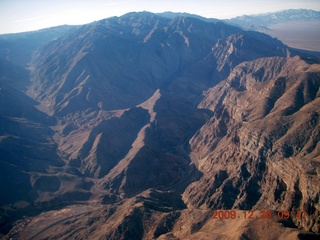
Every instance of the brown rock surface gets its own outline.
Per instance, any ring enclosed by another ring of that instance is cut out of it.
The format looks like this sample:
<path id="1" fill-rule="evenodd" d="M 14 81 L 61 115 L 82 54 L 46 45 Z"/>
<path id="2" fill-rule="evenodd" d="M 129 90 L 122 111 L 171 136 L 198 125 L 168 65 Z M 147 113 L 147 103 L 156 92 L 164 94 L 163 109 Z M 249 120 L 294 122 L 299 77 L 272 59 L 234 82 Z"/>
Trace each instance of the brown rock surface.
<path id="1" fill-rule="evenodd" d="M 0 213 L 1 234 L 18 239 L 157 239 L 311 239 L 319 234 L 320 161 L 319 128 L 320 67 L 311 56 L 303 55 L 305 60 L 297 56 L 279 41 L 261 33 L 249 32 L 218 22 L 208 22 L 186 17 L 170 19 L 144 12 L 127 14 L 86 25 L 51 42 L 35 53 L 29 72 L 1 59 L 0 85 L 1 108 L 0 145 L 1 187 L 7 191 L 1 198 Z M 211 219 L 214 209 L 234 209 L 240 217 L 244 210 L 254 210 L 256 215 L 262 210 L 273 211 L 273 219 Z M 286 221 L 277 219 L 276 212 L 289 210 L 292 216 Z M 305 212 L 300 219 L 299 211 Z"/>
<path id="2" fill-rule="evenodd" d="M 319 141 L 319 65 L 308 65 L 298 57 L 288 59 L 280 58 L 259 59 L 253 62 L 245 62 L 236 67 L 227 79 L 205 93 L 205 97 L 198 107 L 212 110 L 214 115 L 194 136 L 190 141 L 192 151 L 191 155 L 204 175 L 199 181 L 191 184 L 184 193 L 184 200 L 191 206 L 204 209 L 213 208 L 267 209 L 297 211 L 302 210 L 307 212 L 307 217 L 302 220 L 293 219 L 296 224 L 308 230 L 314 229 L 318 233 L 319 221 Z"/>

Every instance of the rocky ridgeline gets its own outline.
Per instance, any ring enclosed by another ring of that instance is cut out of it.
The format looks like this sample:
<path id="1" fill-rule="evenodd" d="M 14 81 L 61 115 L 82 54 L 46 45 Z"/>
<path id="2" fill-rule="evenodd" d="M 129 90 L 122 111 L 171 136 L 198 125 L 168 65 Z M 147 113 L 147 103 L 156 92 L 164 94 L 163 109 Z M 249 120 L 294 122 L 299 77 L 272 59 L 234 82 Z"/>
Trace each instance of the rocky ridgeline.
<path id="1" fill-rule="evenodd" d="M 261 33 L 248 32 L 217 21 L 208 22 L 188 17 L 167 18 L 147 12 L 127 14 L 121 17 L 114 17 L 73 29 L 35 51 L 28 71 L 21 68 L 27 63 L 19 61 L 20 67 L 7 60 L 1 60 L 1 105 L 0 183 L 7 195 L 1 199 L 1 207 L 7 220 L 11 213 L 33 214 L 35 222 L 44 223 L 38 227 L 29 222 L 16 236 L 69 238 L 106 237 L 115 239 L 132 238 L 191 238 L 208 239 L 212 232 L 225 239 L 244 238 L 257 238 L 267 232 L 262 226 L 270 226 L 275 237 L 284 237 L 284 228 L 288 239 L 319 232 L 319 137 L 319 102 L 320 68 L 315 59 L 305 54 L 298 56 L 279 41 Z M 223 231 L 234 225 L 231 221 L 211 221 L 213 209 L 291 211 L 290 222 L 266 221 L 260 226 L 257 222 L 236 218 L 238 228 L 228 233 Z M 53 210 L 55 218 L 49 219 L 37 212 Z M 302 218 L 296 217 L 299 211 L 305 212 Z M 297 228 L 309 231 L 305 233 Z M 3 229 L 11 228 L 8 224 Z"/>

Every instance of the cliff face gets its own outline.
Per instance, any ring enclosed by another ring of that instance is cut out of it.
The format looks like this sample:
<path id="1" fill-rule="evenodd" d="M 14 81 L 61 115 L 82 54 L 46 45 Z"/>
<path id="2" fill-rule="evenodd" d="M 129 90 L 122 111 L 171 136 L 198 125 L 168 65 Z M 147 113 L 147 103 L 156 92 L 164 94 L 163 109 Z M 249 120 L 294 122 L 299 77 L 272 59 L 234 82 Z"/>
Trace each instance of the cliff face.
<path id="1" fill-rule="evenodd" d="M 308 65 L 298 57 L 288 59 L 282 58 L 266 58 L 240 64 L 231 72 L 228 78 L 207 91 L 199 107 L 213 110 L 213 116 L 190 140 L 192 158 L 204 175 L 199 181 L 192 184 L 185 191 L 184 198 L 191 206 L 203 208 L 223 208 L 258 209 L 265 208 L 278 210 L 289 209 L 295 211 L 303 210 L 307 211 L 310 218 L 303 221 L 293 220 L 299 225 L 318 232 L 319 210 L 319 117 L 319 65 Z"/>
<path id="2" fill-rule="evenodd" d="M 170 19 L 147 13 L 131 13 L 120 17 L 111 18 L 80 27 L 36 51 L 28 72 L 4 60 L 0 63 L 6 71 L 1 71 L 1 145 L 2 185 L 12 197 L 1 198 L 3 217 L 9 221 L 11 214 L 21 211 L 34 219 L 22 221 L 26 228 L 14 227 L 8 236 L 15 236 L 15 229 L 20 229 L 16 237 L 41 238 L 45 237 L 62 238 L 86 237 L 119 239 L 160 238 L 164 239 L 191 238 L 212 239 L 210 234 L 213 230 L 219 238 L 231 239 L 244 237 L 255 239 L 269 231 L 261 227 L 258 222 L 241 219 L 223 222 L 211 220 L 213 209 L 260 210 L 287 210 L 293 213 L 287 223 L 272 219 L 263 223 L 273 229 L 275 237 L 284 237 L 283 230 L 294 239 L 306 233 L 296 228 L 300 227 L 310 232 L 319 233 L 319 178 L 320 174 L 319 143 L 319 104 L 320 66 L 309 58 L 307 62 L 296 56 L 280 42 L 264 34 L 249 32 L 217 22 L 213 23 L 185 17 Z M 219 229 L 219 223 L 224 230 L 236 225 L 234 232 L 226 233 Z M 300 220 L 297 215 L 300 211 L 306 212 Z M 53 211 L 42 215 L 34 211 Z M 11 179 L 6 172 L 16 173 Z M 29 195 L 21 197 L 26 189 Z M 54 216 L 51 220 L 47 214 Z"/>

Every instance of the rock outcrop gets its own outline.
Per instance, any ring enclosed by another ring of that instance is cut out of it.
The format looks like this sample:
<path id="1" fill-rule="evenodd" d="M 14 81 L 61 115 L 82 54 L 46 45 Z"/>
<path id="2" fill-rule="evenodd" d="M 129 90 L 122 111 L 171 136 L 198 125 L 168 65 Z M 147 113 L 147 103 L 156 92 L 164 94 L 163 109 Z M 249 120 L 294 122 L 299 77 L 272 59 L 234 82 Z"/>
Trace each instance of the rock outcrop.
<path id="1" fill-rule="evenodd" d="M 263 208 L 275 210 L 306 211 L 307 215 L 302 221 L 293 219 L 297 225 L 302 226 L 309 230 L 319 231 L 319 138 L 319 65 L 309 65 L 298 57 L 288 59 L 282 58 L 266 58 L 240 64 L 231 72 L 228 78 L 206 92 L 204 98 L 198 107 L 213 110 L 213 116 L 190 140 L 193 158 L 204 175 L 199 182 L 195 182 L 188 187 L 184 195 L 186 202 L 195 207 L 204 208 L 218 208 L 259 209 Z"/>

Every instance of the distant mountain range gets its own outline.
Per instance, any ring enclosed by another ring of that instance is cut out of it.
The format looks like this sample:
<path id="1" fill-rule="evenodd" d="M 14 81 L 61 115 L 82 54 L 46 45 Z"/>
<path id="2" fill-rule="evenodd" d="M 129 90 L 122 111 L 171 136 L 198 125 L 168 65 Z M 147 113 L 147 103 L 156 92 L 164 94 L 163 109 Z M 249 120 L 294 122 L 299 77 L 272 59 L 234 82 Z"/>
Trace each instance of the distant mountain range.
<path id="1" fill-rule="evenodd" d="M 294 21 L 320 21 L 320 11 L 309 10 L 305 9 L 292 9 L 288 10 L 285 10 L 277 12 L 268 13 L 253 15 L 245 15 L 230 19 L 224 21 L 230 24 L 236 25 L 246 29 L 255 30 L 261 28 L 266 28 L 271 25 L 274 24 L 289 22 Z"/>
<path id="2" fill-rule="evenodd" d="M 320 32 L 319 28 L 320 22 L 320 12 L 318 11 L 303 9 L 291 9 L 272 13 L 268 13 L 253 15 L 245 15 L 230 19 L 221 20 L 209 18 L 205 18 L 200 16 L 186 13 L 176 13 L 168 12 L 162 13 L 159 15 L 171 18 L 178 16 L 191 17 L 197 18 L 203 21 L 210 22 L 214 22 L 221 21 L 241 28 L 246 30 L 259 31 L 275 37 L 279 39 L 291 47 L 301 49 L 312 51 L 320 52 Z"/>
<path id="3" fill-rule="evenodd" d="M 210 22 L 222 21 L 229 24 L 237 26 L 243 28 L 247 30 L 257 30 L 265 28 L 273 24 L 283 23 L 287 22 L 296 21 L 320 21 L 320 11 L 311 10 L 303 9 L 290 9 L 288 10 L 284 10 L 276 12 L 265 13 L 252 15 L 244 15 L 229 19 L 224 19 L 206 18 L 198 15 L 186 13 L 177 13 L 171 12 L 157 13 L 161 16 L 170 18 L 174 18 L 178 16 L 189 17 L 197 18 L 203 21 Z"/>
<path id="4" fill-rule="evenodd" d="M 156 14 L 145 11 L 101 20 L 87 25 L 71 27 L 65 26 L 34 32 L 0 36 L 0 225 L 1 237 L 19 239 L 211 239 L 266 239 L 315 239 L 319 237 L 320 159 L 320 66 L 318 57 L 311 53 L 290 48 L 279 40 L 260 32 L 250 31 L 215 20 L 205 20 L 191 14 Z M 218 219 L 213 219 L 213 210 L 219 210 Z"/>
<path id="5" fill-rule="evenodd" d="M 302 9 L 292 9 L 290 10 L 285 10 L 277 12 L 254 15 L 246 15 L 227 20 L 225 22 L 242 28 L 247 30 L 251 30 L 263 32 L 279 39 L 291 47 L 296 48 L 320 52 L 320 32 L 319 28 L 320 22 L 320 12 L 318 11 Z"/>

